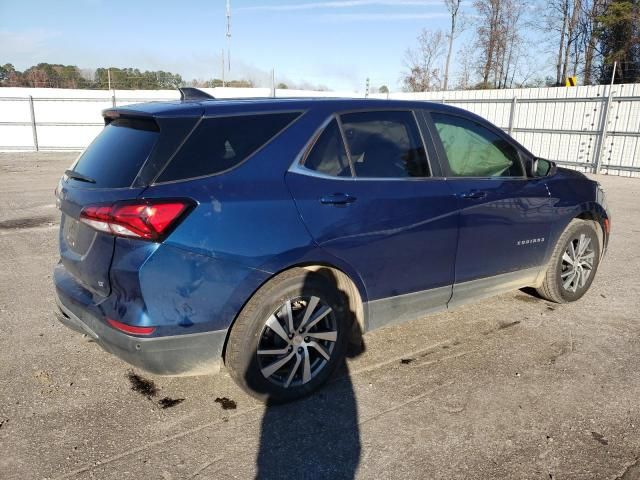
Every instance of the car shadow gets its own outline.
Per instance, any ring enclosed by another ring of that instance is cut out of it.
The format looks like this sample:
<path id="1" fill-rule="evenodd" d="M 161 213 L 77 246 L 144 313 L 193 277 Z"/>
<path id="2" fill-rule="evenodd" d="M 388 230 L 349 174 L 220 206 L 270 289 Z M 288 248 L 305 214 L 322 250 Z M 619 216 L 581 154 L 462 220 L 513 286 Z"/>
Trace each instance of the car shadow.
<path id="1" fill-rule="evenodd" d="M 531 287 L 525 287 L 520 289 L 520 291 L 532 297 L 541 301 L 545 301 L 547 299 L 545 299 L 539 294 L 535 288 Z"/>
<path id="2" fill-rule="evenodd" d="M 259 450 L 256 461 L 257 465 L 256 479 L 304 478 L 354 479 L 359 464 L 361 451 L 357 404 L 347 364 L 343 362 L 332 379 L 317 392 L 308 397 L 289 404 L 279 405 L 272 404 L 268 401 L 262 421 Z M 365 351 L 360 328 L 354 327 L 351 341 L 346 357 L 354 357 Z M 326 268 L 309 275 L 321 274 L 330 280 L 342 298 L 342 305 L 348 305 L 346 292 L 339 290 L 337 282 L 332 272 Z M 353 312 L 347 312 L 357 325 Z"/>

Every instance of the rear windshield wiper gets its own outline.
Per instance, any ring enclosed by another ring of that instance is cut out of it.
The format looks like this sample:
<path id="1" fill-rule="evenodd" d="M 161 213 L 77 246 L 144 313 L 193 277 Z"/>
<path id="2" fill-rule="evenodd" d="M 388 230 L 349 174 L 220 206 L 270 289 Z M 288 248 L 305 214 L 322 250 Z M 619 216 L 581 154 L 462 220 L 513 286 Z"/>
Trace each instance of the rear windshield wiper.
<path id="1" fill-rule="evenodd" d="M 80 173 L 76 172 L 72 170 L 65 170 L 64 174 L 70 178 L 76 180 L 95 184 L 97 181 Z"/>

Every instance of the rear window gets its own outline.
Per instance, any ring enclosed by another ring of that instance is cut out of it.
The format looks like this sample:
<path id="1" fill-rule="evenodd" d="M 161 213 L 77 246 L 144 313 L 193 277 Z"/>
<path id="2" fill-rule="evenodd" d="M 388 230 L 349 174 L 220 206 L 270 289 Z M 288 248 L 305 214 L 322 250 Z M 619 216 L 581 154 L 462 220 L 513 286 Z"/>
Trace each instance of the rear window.
<path id="1" fill-rule="evenodd" d="M 105 188 L 118 188 L 131 186 L 137 174 L 149 155 L 159 136 L 158 128 L 153 120 L 126 118 L 118 118 L 110 122 L 84 152 L 74 166 L 73 170 L 94 180 L 96 184 L 84 183 L 84 185 Z"/>
<path id="2" fill-rule="evenodd" d="M 210 175 L 222 172 L 236 166 L 268 142 L 300 115 L 300 112 L 288 112 L 286 113 L 277 113 L 205 118 L 195 130 L 158 178 L 157 182 L 173 181 Z"/>
<path id="3" fill-rule="evenodd" d="M 414 115 L 409 111 L 367 111 L 345 114 L 341 115 L 343 129 L 355 171 L 356 177 L 378 178 L 428 177 L 430 173 L 426 154 Z"/>

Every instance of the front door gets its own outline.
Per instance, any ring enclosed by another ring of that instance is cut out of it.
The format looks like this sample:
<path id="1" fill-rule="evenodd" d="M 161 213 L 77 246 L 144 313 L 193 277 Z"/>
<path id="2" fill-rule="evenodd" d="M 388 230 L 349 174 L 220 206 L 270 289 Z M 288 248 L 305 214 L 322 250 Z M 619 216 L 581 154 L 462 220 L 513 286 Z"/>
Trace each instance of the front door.
<path id="1" fill-rule="evenodd" d="M 421 135 L 413 111 L 367 111 L 342 114 L 331 119 L 301 164 L 290 170 L 286 178 L 303 220 L 318 245 L 349 264 L 361 275 L 369 300 L 369 329 L 411 318 L 435 308 L 442 308 L 450 298 L 453 281 L 457 233 L 457 206 L 456 199 L 446 181 L 432 176 Z"/>
<path id="2" fill-rule="evenodd" d="M 497 291 L 521 287 L 535 279 L 545 256 L 553 211 L 549 194 L 543 179 L 527 178 L 517 147 L 503 134 L 493 127 L 478 120 L 457 115 L 431 112 L 431 116 L 442 165 L 451 188 L 458 200 L 460 233 L 456 255 L 455 282 L 452 304 L 462 301 L 464 297 L 490 295 Z"/>

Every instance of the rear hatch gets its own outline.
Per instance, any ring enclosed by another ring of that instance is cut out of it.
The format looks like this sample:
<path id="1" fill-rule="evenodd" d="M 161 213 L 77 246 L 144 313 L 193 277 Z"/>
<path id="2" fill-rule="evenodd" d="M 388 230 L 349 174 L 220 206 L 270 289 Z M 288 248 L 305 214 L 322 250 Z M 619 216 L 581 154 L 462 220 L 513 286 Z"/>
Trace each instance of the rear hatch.
<path id="1" fill-rule="evenodd" d="M 60 240 L 61 262 L 65 268 L 82 286 L 102 296 L 108 296 L 111 289 L 109 271 L 113 256 L 116 239 L 112 234 L 102 232 L 80 221 L 82 209 L 95 205 L 106 205 L 139 198 L 158 169 L 162 167 L 197 120 L 197 116 L 165 119 L 142 112 L 127 110 L 111 110 L 104 112 L 106 127 L 63 176 L 57 188 L 57 200 L 61 211 Z"/>

